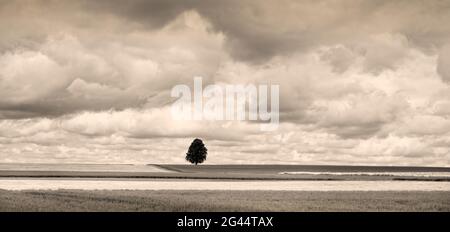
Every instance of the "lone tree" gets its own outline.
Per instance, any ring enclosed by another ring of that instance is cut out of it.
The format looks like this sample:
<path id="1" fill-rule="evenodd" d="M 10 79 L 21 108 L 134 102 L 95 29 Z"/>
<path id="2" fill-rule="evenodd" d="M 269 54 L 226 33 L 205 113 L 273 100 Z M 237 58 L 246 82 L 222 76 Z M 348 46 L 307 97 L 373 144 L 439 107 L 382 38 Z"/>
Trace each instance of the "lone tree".
<path id="1" fill-rule="evenodd" d="M 191 143 L 191 144 L 186 155 L 186 160 L 196 165 L 199 163 L 201 163 L 205 160 L 206 160 L 207 153 L 207 149 L 204 144 L 203 141 L 197 138 Z"/>

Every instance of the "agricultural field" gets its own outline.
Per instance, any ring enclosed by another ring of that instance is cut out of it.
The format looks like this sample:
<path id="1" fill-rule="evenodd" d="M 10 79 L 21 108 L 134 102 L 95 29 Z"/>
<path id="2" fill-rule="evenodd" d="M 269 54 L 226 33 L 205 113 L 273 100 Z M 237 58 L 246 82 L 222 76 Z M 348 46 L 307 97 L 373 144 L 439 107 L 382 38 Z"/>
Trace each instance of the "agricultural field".
<path id="1" fill-rule="evenodd" d="M 173 191 L 169 190 L 159 191 L 119 190 L 109 191 L 99 190 L 95 191 L 77 190 L 39 191 L 12 191 L 0 190 L 0 211 L 168 211 L 172 212 L 187 211 L 450 211 L 450 194 L 446 192 L 346 192 L 339 191 L 335 192 L 278 191 Z"/>
<path id="2" fill-rule="evenodd" d="M 397 167 L 351 166 L 257 165 L 116 165 L 63 164 L 0 164 L 0 211 L 450 211 L 450 168 L 433 167 Z"/>

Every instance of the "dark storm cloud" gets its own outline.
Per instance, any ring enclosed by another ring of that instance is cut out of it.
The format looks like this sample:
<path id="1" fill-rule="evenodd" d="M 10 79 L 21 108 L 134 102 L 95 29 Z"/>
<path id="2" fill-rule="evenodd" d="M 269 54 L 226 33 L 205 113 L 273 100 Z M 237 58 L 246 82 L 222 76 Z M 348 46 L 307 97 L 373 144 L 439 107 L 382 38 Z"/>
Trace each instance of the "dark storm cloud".
<path id="1" fill-rule="evenodd" d="M 212 1 L 140 0 L 128 1 L 126 5 L 119 1 L 85 1 L 82 5 L 88 10 L 116 15 L 152 28 L 159 28 L 165 25 L 183 12 L 189 10 L 195 10 L 208 20 L 212 25 L 214 31 L 226 34 L 227 48 L 231 55 L 237 59 L 254 62 L 261 62 L 276 56 L 289 54 L 325 44 L 344 43 L 354 40 L 363 40 L 372 33 L 395 32 L 403 34 L 413 43 L 425 49 L 441 46 L 448 41 L 450 30 L 443 22 L 450 20 L 450 2 L 446 1 L 365 1 L 361 0 L 343 1 L 295 1 L 287 0 L 267 1 L 245 0 Z"/>
<path id="2" fill-rule="evenodd" d="M 175 18 L 181 13 L 192 8 L 202 2 L 193 0 L 178 1 L 174 0 L 165 1 L 163 0 L 135 0 L 129 1 L 125 4 L 120 0 L 105 0 L 93 1 L 85 0 L 81 5 L 87 10 L 93 12 L 100 12 L 108 14 L 114 14 L 125 19 L 139 22 L 151 28 L 157 29 L 162 27 Z"/>
<path id="3" fill-rule="evenodd" d="M 136 23 L 149 29 L 158 29 L 170 22 L 183 12 L 194 10 L 211 23 L 213 31 L 225 34 L 227 50 L 235 59 L 253 62 L 263 62 L 275 56 L 287 55 L 300 51 L 304 51 L 317 46 L 338 44 L 367 39 L 368 35 L 379 33 L 401 33 L 412 43 L 424 49 L 430 49 L 441 46 L 447 42 L 450 34 L 450 28 L 443 22 L 450 21 L 450 1 L 428 1 L 412 0 L 390 1 L 386 0 L 374 1 L 353 0 L 349 1 L 317 1 L 307 0 L 303 1 L 281 0 L 258 1 L 254 0 L 203 1 L 189 0 L 182 1 L 172 0 L 133 0 L 125 2 L 118 0 L 80 1 L 63 1 L 43 0 L 41 1 L 31 1 L 36 7 L 44 10 L 56 19 L 73 21 L 76 26 L 98 26 L 108 22 L 96 22 L 95 18 L 101 15 L 115 16 L 127 21 Z M 31 2 L 19 2 L 16 8 L 25 7 Z M 81 10 L 83 18 L 76 15 Z M 7 1 L 3 5 L 13 4 Z"/>

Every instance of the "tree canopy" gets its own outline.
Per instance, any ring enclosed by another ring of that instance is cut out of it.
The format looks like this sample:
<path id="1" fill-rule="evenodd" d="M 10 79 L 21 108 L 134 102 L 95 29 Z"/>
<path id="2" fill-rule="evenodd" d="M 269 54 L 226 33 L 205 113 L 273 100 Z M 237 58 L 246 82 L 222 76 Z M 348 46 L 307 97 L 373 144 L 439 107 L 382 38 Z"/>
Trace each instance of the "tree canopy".
<path id="1" fill-rule="evenodd" d="M 201 139 L 196 138 L 191 144 L 186 155 L 186 160 L 196 165 L 205 161 L 206 159 L 207 153 L 207 149 Z"/>

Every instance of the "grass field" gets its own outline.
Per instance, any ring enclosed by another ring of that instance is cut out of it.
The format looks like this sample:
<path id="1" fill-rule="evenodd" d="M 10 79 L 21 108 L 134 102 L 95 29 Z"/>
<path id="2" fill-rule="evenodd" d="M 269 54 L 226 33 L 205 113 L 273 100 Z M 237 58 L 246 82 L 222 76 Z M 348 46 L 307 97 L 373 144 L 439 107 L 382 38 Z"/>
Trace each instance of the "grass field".
<path id="1" fill-rule="evenodd" d="M 178 211 L 450 211 L 450 194 L 446 192 L 320 192 L 253 191 L 138 191 L 134 190 L 98 191 L 67 190 L 49 191 L 12 191 L 0 190 L 0 211 L 169 211 L 173 212 Z"/>
<path id="2" fill-rule="evenodd" d="M 406 176 L 358 176 L 348 175 L 344 176 L 330 175 L 314 175 L 310 174 L 294 175 L 279 175 L 283 172 L 389 172 L 393 173 L 398 172 L 445 172 L 450 173 L 450 168 L 446 167 L 406 167 L 384 166 L 342 166 L 320 165 L 196 165 L 118 165 L 104 164 L 100 165 L 86 164 L 5 164 L 0 163 L 0 177 L 10 178 L 21 177 L 46 178 L 48 177 L 57 178 L 126 178 L 147 179 L 151 178 L 166 179 L 204 179 L 227 180 L 415 180 L 438 181 L 450 181 L 450 177 L 428 177 Z"/>

